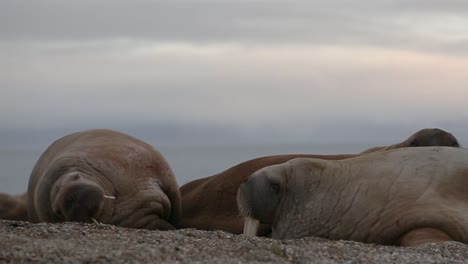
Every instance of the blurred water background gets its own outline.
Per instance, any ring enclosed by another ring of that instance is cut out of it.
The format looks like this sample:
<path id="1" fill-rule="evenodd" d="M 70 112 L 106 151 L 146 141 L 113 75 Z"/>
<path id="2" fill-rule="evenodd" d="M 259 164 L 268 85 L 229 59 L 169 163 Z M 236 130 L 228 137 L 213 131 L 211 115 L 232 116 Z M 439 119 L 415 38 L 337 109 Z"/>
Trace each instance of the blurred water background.
<path id="1" fill-rule="evenodd" d="M 371 144 L 356 143 L 341 143 L 337 144 L 329 143 L 289 143 L 267 144 L 179 144 L 172 145 L 164 144 L 157 144 L 158 140 L 145 140 L 160 151 L 169 162 L 177 178 L 179 185 L 182 185 L 192 180 L 213 175 L 244 161 L 258 157 L 270 155 L 285 154 L 310 153 L 319 154 L 352 153 L 358 152 L 366 148 L 371 146 Z M 42 153 L 52 141 L 35 144 L 24 144 L 12 145 L 0 149 L 0 192 L 18 194 L 26 191 L 30 173 L 34 165 Z"/>
<path id="2" fill-rule="evenodd" d="M 357 153 L 371 147 L 392 144 L 402 141 L 424 126 L 415 125 L 405 127 L 401 126 L 371 126 L 359 125 L 352 126 L 344 124 L 340 127 L 309 130 L 305 127 L 287 127 L 283 129 L 268 127 L 250 130 L 236 130 L 236 128 L 198 125 L 176 126 L 129 127 L 115 125 L 106 127 L 123 132 L 140 139 L 152 145 L 163 154 L 171 166 L 176 176 L 180 186 L 190 181 L 216 174 L 245 161 L 264 156 L 284 154 L 342 154 Z M 38 158 L 52 142 L 70 133 L 96 127 L 90 126 L 61 129 L 0 129 L 0 192 L 14 194 L 18 194 L 26 191 L 30 173 Z M 463 146 L 467 145 L 465 136 L 468 132 L 464 127 L 452 126 L 438 126 L 425 126 L 426 127 L 439 127 L 454 134 Z"/>

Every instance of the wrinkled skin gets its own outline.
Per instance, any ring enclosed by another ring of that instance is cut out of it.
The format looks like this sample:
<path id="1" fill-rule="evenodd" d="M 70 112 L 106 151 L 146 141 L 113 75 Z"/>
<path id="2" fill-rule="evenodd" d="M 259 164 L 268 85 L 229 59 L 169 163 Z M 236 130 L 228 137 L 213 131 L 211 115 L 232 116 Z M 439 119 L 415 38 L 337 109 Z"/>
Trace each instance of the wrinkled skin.
<path id="1" fill-rule="evenodd" d="M 390 245 L 415 246 L 426 243 L 453 240 L 468 244 L 468 149 L 445 147 L 422 147 L 398 149 L 366 155 L 350 159 L 335 161 L 301 158 L 281 164 L 266 167 L 252 174 L 239 188 L 238 196 L 239 210 L 245 216 L 256 219 L 262 224 L 272 224 L 272 237 L 279 239 L 290 239 L 313 236 L 336 240 L 340 239 Z"/>
<path id="2" fill-rule="evenodd" d="M 436 128 L 426 128 L 420 130 L 412 135 L 404 141 L 399 143 L 387 146 L 378 147 L 374 147 L 361 152 L 363 154 L 399 148 L 408 147 L 413 147 L 436 146 L 461 147 L 457 139 L 450 133 L 440 129 Z"/>
<path id="3" fill-rule="evenodd" d="M 162 155 L 149 145 L 137 139 L 119 132 L 108 130 L 88 130 L 66 136 L 54 142 L 41 156 L 32 171 L 28 187 L 28 210 L 29 220 L 33 222 L 55 222 L 68 221 L 89 222 L 93 220 L 104 223 L 133 228 L 158 229 L 164 230 L 173 229 L 180 216 L 180 196 L 177 183 L 170 167 Z"/>
<path id="4" fill-rule="evenodd" d="M 8 220 L 23 221 L 28 221 L 27 206 L 27 193 L 20 195 L 16 196 L 5 194 L 0 193 L 0 219 Z"/>

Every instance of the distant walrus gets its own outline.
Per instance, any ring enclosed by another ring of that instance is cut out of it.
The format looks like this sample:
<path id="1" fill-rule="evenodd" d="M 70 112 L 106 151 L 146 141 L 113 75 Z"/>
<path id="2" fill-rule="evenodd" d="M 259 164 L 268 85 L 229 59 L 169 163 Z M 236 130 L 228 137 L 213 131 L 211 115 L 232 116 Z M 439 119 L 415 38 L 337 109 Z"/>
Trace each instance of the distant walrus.
<path id="1" fill-rule="evenodd" d="M 237 198 L 240 212 L 246 217 L 246 234 L 254 235 L 257 229 L 256 222 L 272 225 L 272 237 L 279 239 L 292 239 L 310 236 L 315 236 L 335 240 L 347 240 L 390 245 L 414 246 L 426 243 L 451 240 L 468 243 L 468 149 L 441 147 L 422 147 L 390 150 L 339 161 L 329 161 L 321 159 L 299 158 L 282 164 L 266 167 L 254 173 L 240 186 Z"/>
<path id="2" fill-rule="evenodd" d="M 110 130 L 88 130 L 66 136 L 54 142 L 41 156 L 32 171 L 28 187 L 28 211 L 30 222 L 56 222 L 69 221 L 90 222 L 91 220 L 125 227 L 163 230 L 174 229 L 173 225 L 178 221 L 180 214 L 180 196 L 176 180 L 170 167 L 162 155 L 151 146 L 137 139 L 122 133 Z"/>
<path id="3" fill-rule="evenodd" d="M 264 167 L 285 162 L 291 159 L 300 157 L 321 158 L 319 159 L 333 160 L 344 159 L 357 156 L 348 154 L 342 155 L 329 155 L 298 154 L 294 155 L 285 155 L 269 156 L 246 161 L 218 174 L 204 178 L 195 180 L 184 185 L 180 189 L 182 200 L 182 215 L 178 228 L 195 228 L 205 230 L 222 230 L 236 234 L 243 233 L 243 219 L 239 217 L 236 200 L 236 196 L 239 185 L 251 174 Z M 401 143 L 389 146 L 386 148 L 399 148 L 431 144 L 453 146 L 458 146 L 457 140 L 449 133 L 439 129 L 423 129 L 413 135 L 407 140 Z M 269 225 L 261 225 L 259 235 L 264 235 L 269 234 L 271 230 Z M 404 143 L 409 141 L 409 144 Z"/>
<path id="4" fill-rule="evenodd" d="M 403 142 L 387 146 L 378 147 L 374 147 L 361 152 L 362 154 L 379 151 L 383 151 L 393 149 L 407 147 L 413 147 L 436 146 L 445 146 L 458 147 L 460 146 L 457 139 L 450 133 L 440 129 L 436 128 L 425 128 L 427 129 L 422 129 L 412 135 L 407 139 Z"/>
<path id="5" fill-rule="evenodd" d="M 23 221 L 28 221 L 27 202 L 27 193 L 20 195 L 15 196 L 6 194 L 0 193 L 0 219 L 8 220 Z"/>
<path id="6" fill-rule="evenodd" d="M 240 184 L 251 174 L 257 170 L 270 165 L 282 163 L 294 158 L 303 157 L 312 157 L 324 159 L 343 159 L 355 156 L 353 155 L 313 155 L 300 154 L 296 155 L 285 155 L 269 156 L 246 161 L 218 174 L 205 178 L 196 180 L 183 185 L 180 189 L 182 200 L 182 214 L 177 228 L 195 228 L 205 230 L 222 230 L 236 234 L 242 234 L 244 223 L 243 218 L 239 216 L 236 200 L 237 191 Z M 267 235 L 271 231 L 269 225 L 262 225 L 260 231 L 260 235 Z"/>

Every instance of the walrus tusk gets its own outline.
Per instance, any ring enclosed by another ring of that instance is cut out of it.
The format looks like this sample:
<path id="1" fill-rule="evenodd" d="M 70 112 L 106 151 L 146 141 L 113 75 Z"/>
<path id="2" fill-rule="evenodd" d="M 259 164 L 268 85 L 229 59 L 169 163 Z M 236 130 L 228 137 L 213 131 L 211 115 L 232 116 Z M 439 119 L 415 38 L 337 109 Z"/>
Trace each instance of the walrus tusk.
<path id="1" fill-rule="evenodd" d="M 98 225 L 100 225 L 100 224 L 95 218 L 91 218 L 91 219 L 93 222 L 94 223 Z"/>
<path id="2" fill-rule="evenodd" d="M 116 199 L 115 196 L 104 195 L 104 198 L 111 199 Z"/>
<path id="3" fill-rule="evenodd" d="M 249 236 L 256 236 L 259 228 L 259 220 L 253 218 L 246 216 L 248 217 L 245 217 L 243 234 Z"/>

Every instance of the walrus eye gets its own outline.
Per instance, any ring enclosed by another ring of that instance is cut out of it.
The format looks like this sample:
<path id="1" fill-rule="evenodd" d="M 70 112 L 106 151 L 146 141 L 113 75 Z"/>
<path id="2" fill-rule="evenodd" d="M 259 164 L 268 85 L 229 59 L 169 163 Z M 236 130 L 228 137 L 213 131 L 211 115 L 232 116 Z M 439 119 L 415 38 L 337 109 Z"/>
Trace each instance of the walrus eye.
<path id="1" fill-rule="evenodd" d="M 409 144 L 412 146 L 418 146 L 419 145 L 417 140 L 416 139 L 414 140 Z"/>
<path id="2" fill-rule="evenodd" d="M 271 183 L 270 187 L 275 193 L 279 193 L 280 189 L 280 185 L 277 183 Z"/>

